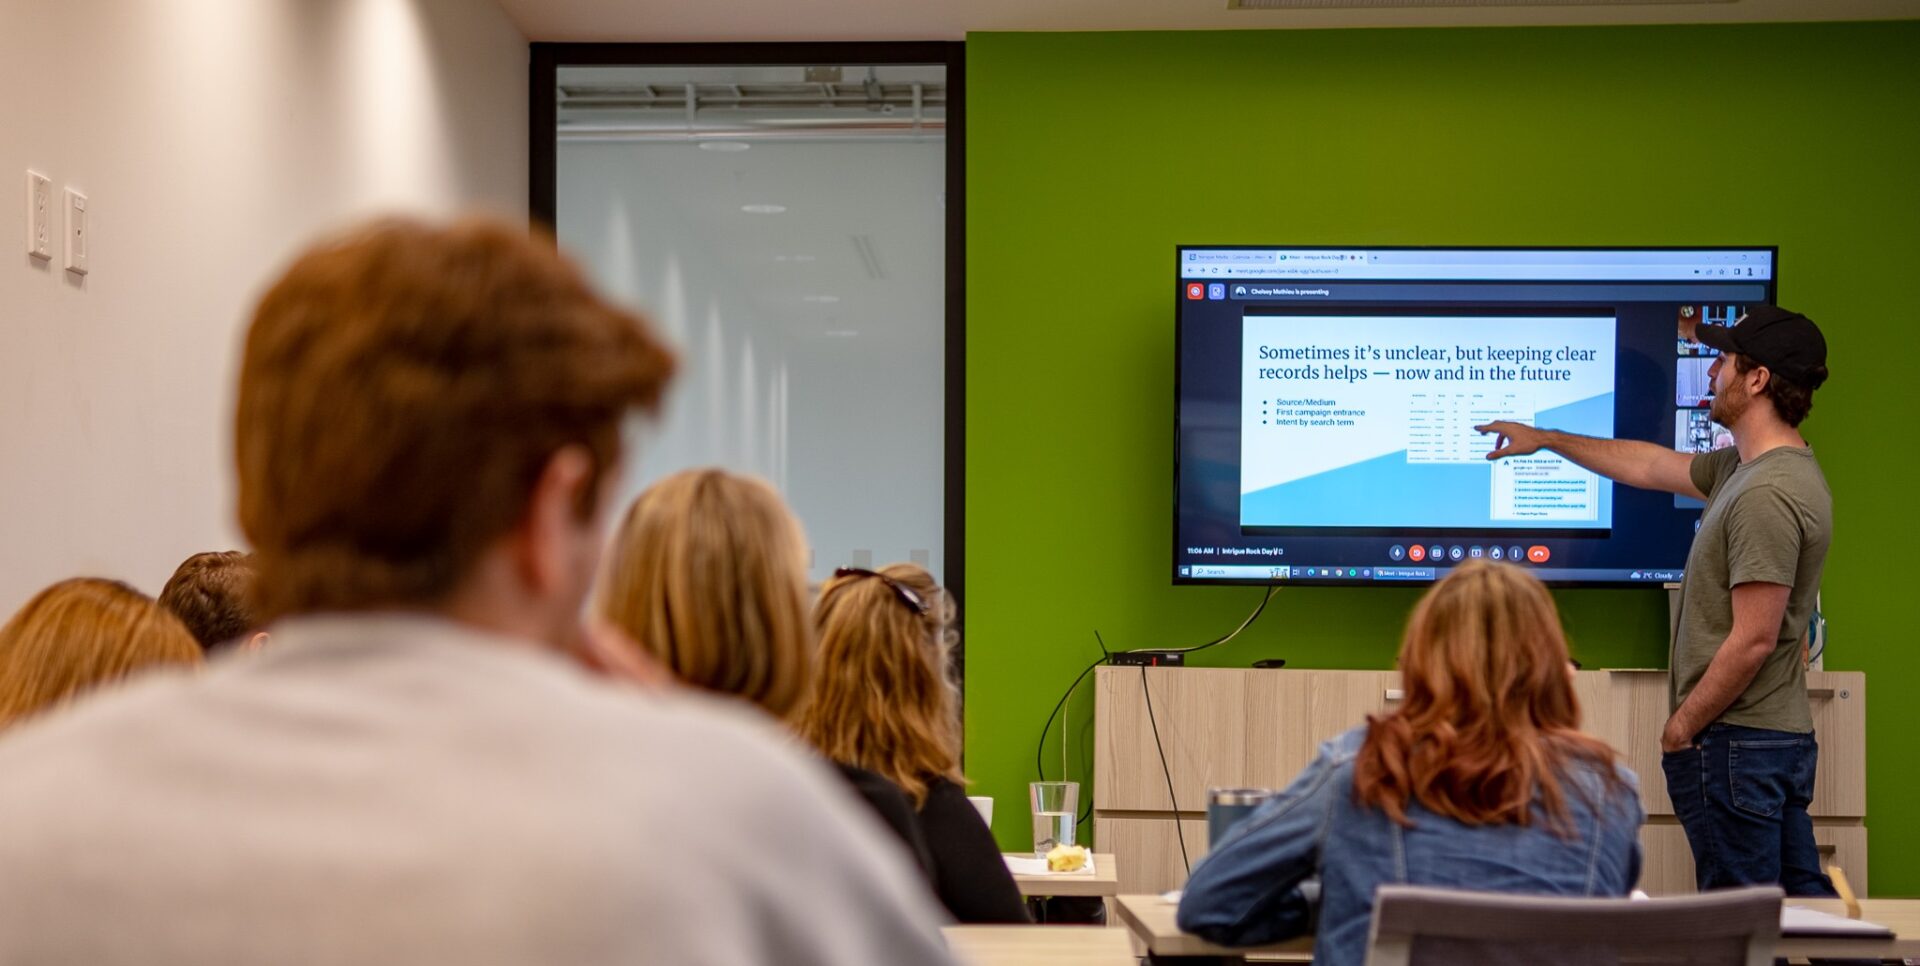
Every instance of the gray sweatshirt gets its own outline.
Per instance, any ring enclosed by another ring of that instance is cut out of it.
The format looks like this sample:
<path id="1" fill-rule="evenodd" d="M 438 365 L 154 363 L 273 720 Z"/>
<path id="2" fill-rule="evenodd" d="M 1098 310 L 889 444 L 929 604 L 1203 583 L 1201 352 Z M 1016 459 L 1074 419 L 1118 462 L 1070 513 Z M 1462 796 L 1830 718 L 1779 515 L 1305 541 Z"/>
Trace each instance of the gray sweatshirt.
<path id="1" fill-rule="evenodd" d="M 234 656 L 197 675 L 156 674 L 0 733 L 0 963 L 206 966 L 214 963 L 369 964 L 875 964 L 948 963 L 935 906 L 901 852 L 829 771 L 793 749 L 759 716 L 698 697 L 640 692 L 598 681 L 538 647 L 420 616 L 309 617 L 279 625 L 264 652 Z"/>

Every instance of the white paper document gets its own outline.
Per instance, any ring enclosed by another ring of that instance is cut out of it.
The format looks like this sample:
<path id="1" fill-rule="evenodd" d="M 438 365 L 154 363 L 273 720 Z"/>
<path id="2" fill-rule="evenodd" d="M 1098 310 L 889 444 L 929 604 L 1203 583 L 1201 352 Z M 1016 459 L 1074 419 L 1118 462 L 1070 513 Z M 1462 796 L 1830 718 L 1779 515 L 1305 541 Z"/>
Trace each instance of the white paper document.
<path id="1" fill-rule="evenodd" d="M 1865 938 L 1893 938 L 1894 934 L 1890 928 L 1873 922 L 1849 919 L 1821 911 L 1789 904 L 1782 907 L 1781 918 L 1781 933 L 1783 937 L 1810 936 L 1835 936 Z"/>

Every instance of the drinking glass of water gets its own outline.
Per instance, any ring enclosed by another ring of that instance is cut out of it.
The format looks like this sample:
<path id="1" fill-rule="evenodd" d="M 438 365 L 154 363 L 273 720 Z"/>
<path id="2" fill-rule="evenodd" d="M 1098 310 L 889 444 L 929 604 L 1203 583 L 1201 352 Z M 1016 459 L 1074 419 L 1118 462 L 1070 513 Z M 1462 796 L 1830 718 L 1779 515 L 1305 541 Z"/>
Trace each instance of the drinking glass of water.
<path id="1" fill-rule="evenodd" d="M 1075 845 L 1078 807 L 1078 783 L 1066 781 L 1041 781 L 1030 783 L 1030 798 L 1032 809 L 1034 850 L 1036 857 L 1044 858 L 1055 845 Z"/>

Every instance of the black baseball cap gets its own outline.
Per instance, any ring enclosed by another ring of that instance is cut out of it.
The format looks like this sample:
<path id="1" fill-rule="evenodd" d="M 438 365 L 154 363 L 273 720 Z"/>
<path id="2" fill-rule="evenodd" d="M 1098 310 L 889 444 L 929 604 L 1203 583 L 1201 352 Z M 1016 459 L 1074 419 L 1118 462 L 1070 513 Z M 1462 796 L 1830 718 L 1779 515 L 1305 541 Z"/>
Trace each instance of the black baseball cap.
<path id="1" fill-rule="evenodd" d="M 1826 343 L 1820 329 L 1806 316 L 1772 305 L 1747 305 L 1746 312 L 1729 326 L 1698 325 L 1695 336 L 1698 342 L 1716 349 L 1746 356 L 1778 375 L 1810 390 L 1818 388 L 1826 379 Z"/>

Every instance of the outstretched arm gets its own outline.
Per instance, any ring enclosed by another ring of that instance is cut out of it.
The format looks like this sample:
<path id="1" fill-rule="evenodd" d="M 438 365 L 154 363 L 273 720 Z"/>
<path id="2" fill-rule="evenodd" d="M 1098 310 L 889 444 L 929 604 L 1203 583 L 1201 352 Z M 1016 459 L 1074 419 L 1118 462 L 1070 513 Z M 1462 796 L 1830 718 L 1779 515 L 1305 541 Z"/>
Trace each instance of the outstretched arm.
<path id="1" fill-rule="evenodd" d="M 1643 441 L 1596 438 L 1540 428 L 1509 421 L 1497 421 L 1476 427 L 1477 432 L 1497 434 L 1495 448 L 1487 455 L 1489 460 L 1528 455 L 1543 449 L 1550 450 L 1591 471 L 1631 486 L 1664 491 L 1695 498 L 1705 498 L 1691 478 L 1693 455 Z"/>

